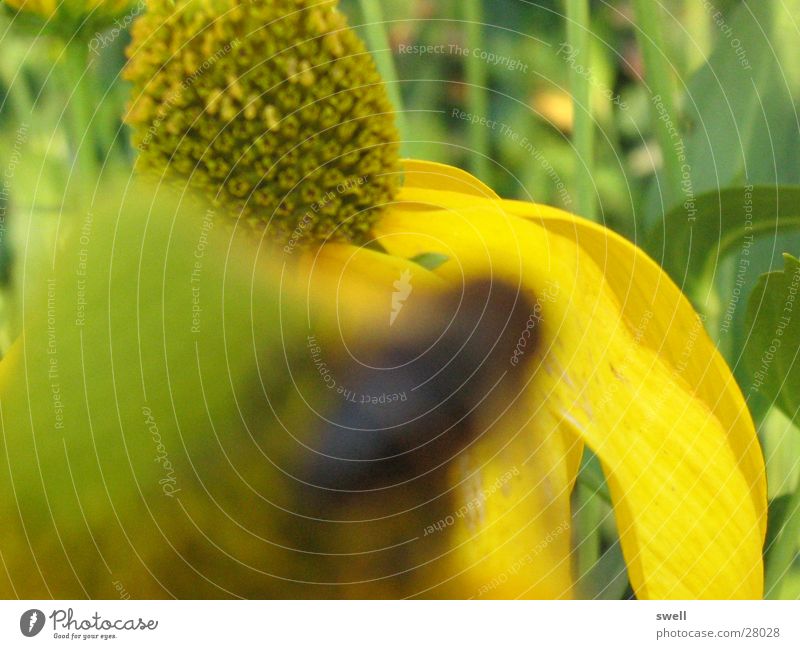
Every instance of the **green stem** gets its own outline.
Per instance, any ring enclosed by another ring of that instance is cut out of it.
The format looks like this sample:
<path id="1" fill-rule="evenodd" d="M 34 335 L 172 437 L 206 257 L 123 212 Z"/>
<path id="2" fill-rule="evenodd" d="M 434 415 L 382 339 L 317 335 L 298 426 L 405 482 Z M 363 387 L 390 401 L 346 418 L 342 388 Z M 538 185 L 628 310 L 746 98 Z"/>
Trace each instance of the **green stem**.
<path id="1" fill-rule="evenodd" d="M 577 211 L 584 217 L 593 220 L 597 218 L 593 175 L 594 157 L 594 126 L 591 107 L 591 77 L 584 72 L 591 69 L 589 36 L 591 32 L 588 0 L 566 0 L 567 38 L 575 58 L 570 67 L 569 77 L 574 109 L 573 141 L 576 152 L 576 183 Z M 576 488 L 577 510 L 576 518 L 577 536 L 577 562 L 578 574 L 584 583 L 580 589 L 587 594 L 593 591 L 586 584 L 586 579 L 600 557 L 600 540 L 601 502 L 597 491 L 579 482 Z M 587 448 L 584 455 L 585 474 L 591 473 L 589 465 L 597 460 Z"/>
<path id="2" fill-rule="evenodd" d="M 90 192 L 98 180 L 98 162 L 95 150 L 95 140 L 91 132 L 95 106 L 94 95 L 91 76 L 88 71 L 88 49 L 82 40 L 66 43 L 63 53 L 62 67 L 68 101 L 65 113 L 68 135 L 74 158 L 71 176 L 82 192 Z"/>
<path id="3" fill-rule="evenodd" d="M 478 57 L 468 56 L 465 64 L 466 80 L 468 87 L 468 110 L 471 115 L 489 118 L 490 105 L 487 86 L 488 85 L 487 68 Z M 471 154 L 471 171 L 480 179 L 491 185 L 491 169 L 489 156 L 490 148 L 490 130 L 480 123 L 470 124 L 469 137 Z M 463 8 L 467 43 L 471 49 L 479 49 L 485 52 L 484 37 L 482 0 L 463 0 Z"/>
<path id="4" fill-rule="evenodd" d="M 769 599 L 776 599 L 780 597 L 782 583 L 784 579 L 790 572 L 791 567 L 797 555 L 798 547 L 800 543 L 800 479 L 797 484 L 787 506 L 782 524 L 767 555 L 765 577 L 765 597 Z"/>
<path id="5" fill-rule="evenodd" d="M 633 0 L 636 15 L 639 28 L 636 33 L 642 53 L 649 91 L 651 96 L 651 114 L 662 155 L 666 181 L 662 189 L 664 203 L 668 210 L 677 202 L 680 192 L 682 162 L 680 158 L 683 144 L 678 128 L 678 116 L 675 109 L 673 94 L 673 86 L 661 26 L 661 18 L 658 14 L 660 4 L 647 0 Z"/>
<path id="6" fill-rule="evenodd" d="M 372 52 L 379 72 L 384 81 L 388 96 L 395 109 L 395 119 L 401 140 L 401 149 L 405 156 L 407 148 L 406 141 L 408 135 L 403 104 L 395 63 L 393 57 L 380 2 L 373 0 L 360 0 L 360 6 L 365 23 L 364 27 L 368 46 Z"/>
<path id="7" fill-rule="evenodd" d="M 600 558 L 600 542 L 599 527 L 601 514 L 598 506 L 598 502 L 594 491 L 582 484 L 577 484 L 577 503 L 576 501 L 578 524 L 577 531 L 578 535 L 576 548 L 577 556 L 578 575 L 580 581 L 586 583 L 592 569 Z M 594 590 L 588 584 L 580 588 L 581 592 L 588 593 Z"/>
<path id="8" fill-rule="evenodd" d="M 20 125 L 27 124 L 33 113 L 35 100 L 27 85 L 26 81 L 23 76 L 21 69 L 16 69 L 12 75 L 10 70 L 3 69 L 3 76 L 7 86 L 7 93 L 2 102 L 2 110 L 4 111 L 10 106 L 12 111 Z M 8 68 L 13 59 L 7 59 L 0 63 L 4 68 Z"/>
<path id="9" fill-rule="evenodd" d="M 602 470 L 599 465 L 599 461 L 587 447 L 584 452 L 583 460 L 576 489 L 576 525 L 577 529 L 576 548 L 577 565 L 579 580 L 579 589 L 585 596 L 589 596 L 595 590 L 588 581 L 589 575 L 601 556 L 601 540 L 600 535 L 603 512 L 602 513 L 601 487 L 594 488 L 588 484 L 593 476 L 602 475 Z"/>
<path id="10" fill-rule="evenodd" d="M 710 22 L 710 14 L 702 2 L 695 0 L 683 0 L 683 16 L 681 21 L 685 32 L 685 49 L 682 74 L 683 78 L 688 78 L 691 73 L 704 63 L 709 52 L 711 43 Z"/>
<path id="11" fill-rule="evenodd" d="M 590 70 L 590 51 L 589 36 L 591 31 L 588 0 L 566 0 L 567 39 L 575 56 L 574 62 L 569 66 L 569 79 L 573 102 L 573 141 L 576 151 L 577 212 L 590 220 L 596 220 L 596 205 L 593 175 L 594 145 L 594 127 L 591 108 L 591 77 L 585 71 Z"/>
<path id="12" fill-rule="evenodd" d="M 604 503 L 610 506 L 613 506 L 608 486 L 599 461 L 595 455 L 587 452 L 584 456 L 578 477 L 578 482 L 586 488 L 592 491 Z"/>

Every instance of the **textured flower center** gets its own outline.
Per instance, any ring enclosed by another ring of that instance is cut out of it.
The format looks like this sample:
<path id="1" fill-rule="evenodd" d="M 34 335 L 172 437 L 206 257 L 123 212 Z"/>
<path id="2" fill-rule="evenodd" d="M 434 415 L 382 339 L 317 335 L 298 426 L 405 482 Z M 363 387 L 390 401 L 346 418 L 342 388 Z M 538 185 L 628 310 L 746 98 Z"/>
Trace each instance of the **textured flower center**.
<path id="1" fill-rule="evenodd" d="M 246 0 L 154 0 L 134 27 L 126 76 L 133 84 L 133 96 L 126 120 L 134 127 L 134 143 L 139 151 L 139 169 L 181 175 L 219 204 L 236 210 L 253 225 L 267 227 L 271 236 L 295 246 L 328 239 L 362 242 L 380 213 L 381 206 L 392 199 L 399 184 L 398 138 L 391 105 L 371 57 L 331 0 Z"/>

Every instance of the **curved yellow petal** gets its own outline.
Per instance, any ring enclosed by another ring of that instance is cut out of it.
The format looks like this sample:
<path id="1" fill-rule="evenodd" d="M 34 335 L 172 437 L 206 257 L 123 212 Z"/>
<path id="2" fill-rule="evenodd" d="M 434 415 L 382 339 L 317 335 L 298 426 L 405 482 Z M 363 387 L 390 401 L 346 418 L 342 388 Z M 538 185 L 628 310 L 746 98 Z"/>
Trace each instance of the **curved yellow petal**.
<path id="1" fill-rule="evenodd" d="M 503 599 L 517 598 L 536 599 L 559 599 L 572 597 L 570 485 L 563 472 L 563 435 L 558 435 L 559 421 L 543 411 L 536 421 L 544 427 L 536 435 L 532 429 L 526 393 L 510 397 L 505 415 L 486 429 L 480 440 L 470 451 L 471 465 L 480 469 L 469 474 L 459 466 L 453 479 L 467 508 L 480 502 L 480 509 L 466 510 L 464 520 L 458 520 L 454 532 L 454 570 L 468 568 L 469 581 L 476 586 L 456 594 L 457 597 Z M 554 434 L 546 435 L 545 430 L 554 430 Z"/>
<path id="2" fill-rule="evenodd" d="M 412 188 L 440 191 L 444 190 L 465 195 L 496 199 L 500 197 L 488 186 L 470 174 L 460 169 L 445 164 L 419 160 L 407 159 L 402 161 L 404 173 L 404 187 L 408 189 Z"/>
<path id="3" fill-rule="evenodd" d="M 394 284 L 405 276 L 417 292 L 427 294 L 443 290 L 447 285 L 440 277 L 412 261 L 366 248 L 334 243 L 303 253 L 286 278 L 293 295 L 305 306 L 308 319 L 320 318 L 326 323 L 334 322 L 335 336 L 340 337 L 345 345 L 362 337 L 365 330 L 380 335 L 388 335 L 394 326 L 401 327 L 410 316 L 408 311 L 397 309 L 393 316 L 393 302 Z M 319 330 L 329 331 L 331 327 L 325 326 Z"/>
<path id="4" fill-rule="evenodd" d="M 640 249 L 613 231 L 559 209 L 534 203 L 506 200 L 501 203 L 505 212 L 536 222 L 546 229 L 572 240 L 602 269 L 604 279 L 620 303 L 622 316 L 638 341 L 654 350 L 676 374 L 682 376 L 728 431 L 729 441 L 750 486 L 762 533 L 766 534 L 767 494 L 763 457 L 749 412 L 737 383 L 722 357 L 704 330 L 702 322 L 680 290 L 661 268 Z M 415 175 L 408 178 L 401 196 L 404 209 L 413 209 L 413 205 L 458 209 L 476 204 L 474 196 L 456 194 L 458 188 L 469 184 L 464 171 L 451 167 L 447 169 L 414 161 Z M 421 179 L 427 171 L 436 181 L 426 183 Z M 448 176 L 458 180 L 450 183 L 437 181 Z M 487 204 L 487 209 L 498 209 L 493 205 Z"/>
<path id="5" fill-rule="evenodd" d="M 603 271 L 604 278 L 620 303 L 623 318 L 642 343 L 656 352 L 675 374 L 683 377 L 695 393 L 715 415 L 727 431 L 729 442 L 750 485 L 762 532 L 766 533 L 766 478 L 763 458 L 749 411 L 737 383 L 722 357 L 706 333 L 702 322 L 680 290 L 661 268 L 639 248 L 609 229 L 554 208 L 516 201 L 504 201 L 505 208 L 511 213 L 537 222 L 550 231 L 574 240 Z M 645 321 L 647 326 L 638 326 Z"/>
<path id="6" fill-rule="evenodd" d="M 740 390 L 722 357 L 703 329 L 702 322 L 680 290 L 661 268 L 639 248 L 613 231 L 554 207 L 527 202 L 505 200 L 502 208 L 509 213 L 539 223 L 545 228 L 575 241 L 603 270 L 604 278 L 620 302 L 623 317 L 642 343 L 651 347 L 695 388 L 698 395 L 729 430 L 730 441 L 751 484 L 756 507 L 762 511 L 761 528 L 766 531 L 766 482 L 761 451 L 753 432 L 752 421 Z M 451 209 L 474 204 L 474 198 L 454 196 L 460 187 L 469 185 L 466 172 L 456 168 L 413 161 L 416 174 L 408 179 L 401 198 L 405 201 Z M 424 182 L 421 178 L 426 173 L 433 174 L 434 182 Z M 448 177 L 456 179 L 455 183 L 440 183 L 439 179 Z M 475 178 L 476 187 L 486 187 Z M 638 327 L 643 320 L 647 321 L 647 327 Z"/>
<path id="7" fill-rule="evenodd" d="M 762 507 L 752 493 L 753 480 L 730 441 L 729 427 L 712 411 L 716 401 L 707 404 L 688 381 L 694 375 L 681 375 L 652 345 L 653 339 L 635 331 L 649 327 L 647 322 L 628 323 L 621 301 L 593 257 L 574 238 L 551 230 L 544 219 L 540 224 L 509 214 L 504 202 L 465 197 L 453 202 L 448 192 L 407 188 L 401 197 L 411 202 L 398 204 L 375 229 L 383 245 L 395 255 L 406 257 L 426 251 L 442 252 L 451 258 L 436 271 L 454 283 L 466 276 L 486 274 L 518 285 L 532 300 L 556 293 L 556 299 L 545 299 L 540 331 L 546 341 L 538 359 L 541 366 L 532 385 L 540 408 L 564 422 L 600 456 L 608 476 L 631 581 L 640 598 L 757 597 L 761 595 Z M 651 319 L 668 330 L 664 314 L 676 308 L 674 300 L 664 300 L 653 302 Z M 737 435 L 747 437 L 749 419 L 742 417 Z M 536 430 L 537 410 L 532 411 L 531 423 Z M 749 424 L 750 443 L 755 444 L 755 434 Z M 422 209 L 438 202 L 441 209 Z M 627 306 L 628 317 L 639 307 Z"/>

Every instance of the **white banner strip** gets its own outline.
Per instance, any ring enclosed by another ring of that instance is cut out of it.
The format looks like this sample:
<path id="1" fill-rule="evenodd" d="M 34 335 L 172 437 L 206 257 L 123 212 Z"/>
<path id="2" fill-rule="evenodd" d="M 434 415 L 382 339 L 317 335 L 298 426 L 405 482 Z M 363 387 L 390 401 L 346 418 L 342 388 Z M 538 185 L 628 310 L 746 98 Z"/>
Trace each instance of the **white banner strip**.
<path id="1" fill-rule="evenodd" d="M 670 646 L 769 647 L 800 647 L 800 603 L 788 601 L 760 602 L 649 602 L 601 601 L 545 602 L 316 601 L 296 602 L 276 601 L 129 601 L 0 602 L 0 647 L 84 646 L 145 647 L 229 646 L 236 649 L 248 646 L 381 648 L 442 647 L 516 647 L 573 646 L 666 647 Z"/>

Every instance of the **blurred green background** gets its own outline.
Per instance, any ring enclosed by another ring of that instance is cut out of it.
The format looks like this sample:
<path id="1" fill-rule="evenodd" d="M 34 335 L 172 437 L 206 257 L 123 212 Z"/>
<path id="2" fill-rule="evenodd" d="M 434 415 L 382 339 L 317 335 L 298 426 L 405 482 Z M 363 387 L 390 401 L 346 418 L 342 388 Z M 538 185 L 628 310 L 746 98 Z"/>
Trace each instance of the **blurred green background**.
<path id="1" fill-rule="evenodd" d="M 795 358 L 800 348 L 800 325 L 795 317 L 781 332 L 782 345 L 763 367 L 798 265 L 789 255 L 800 254 L 800 72 L 796 45 L 800 36 L 800 1 L 693 0 L 590 2 L 583 0 L 522 1 L 342 0 L 341 6 L 373 52 L 397 102 L 406 156 L 450 163 L 472 171 L 502 195 L 551 204 L 605 224 L 651 252 L 693 302 L 736 375 L 757 422 L 767 462 L 771 503 L 768 573 L 769 595 L 800 598 L 800 566 L 795 553 L 800 536 L 800 434 L 795 425 L 800 398 L 800 371 Z M 101 170 L 130 174 L 134 155 L 121 122 L 128 90 L 120 78 L 129 24 L 87 26 L 76 36 L 73 24 L 44 24 L 4 6 L 0 12 L 0 264 L 0 348 L 6 349 L 20 331 L 17 306 L 21 261 L 46 264 L 59 240 L 59 214 L 92 198 Z M 591 458 L 586 458 L 586 483 L 598 485 L 588 496 L 603 531 L 585 587 L 591 596 L 616 598 L 626 595 L 627 582 L 602 484 Z"/>

